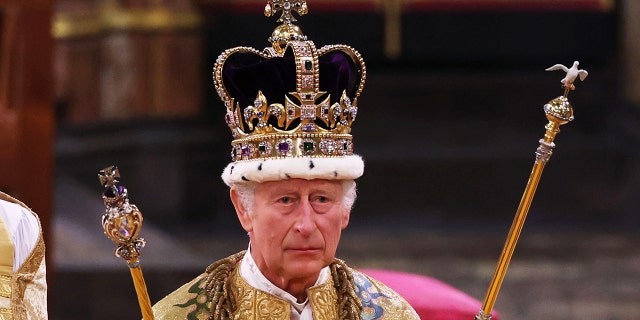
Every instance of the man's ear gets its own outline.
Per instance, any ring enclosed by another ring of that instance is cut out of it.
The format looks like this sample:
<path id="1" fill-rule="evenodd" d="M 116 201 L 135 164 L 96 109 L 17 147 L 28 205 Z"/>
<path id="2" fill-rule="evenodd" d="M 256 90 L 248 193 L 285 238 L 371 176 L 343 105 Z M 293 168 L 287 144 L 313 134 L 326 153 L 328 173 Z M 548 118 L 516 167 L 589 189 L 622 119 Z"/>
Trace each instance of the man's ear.
<path id="1" fill-rule="evenodd" d="M 346 209 L 344 213 L 342 219 L 342 229 L 345 229 L 348 225 L 350 219 L 350 215 L 351 209 Z"/>
<path id="2" fill-rule="evenodd" d="M 253 229 L 252 221 L 252 217 L 247 209 L 244 205 L 240 198 L 238 191 L 232 187 L 230 190 L 230 197 L 234 207 L 239 220 L 243 228 L 247 232 L 251 232 Z"/>

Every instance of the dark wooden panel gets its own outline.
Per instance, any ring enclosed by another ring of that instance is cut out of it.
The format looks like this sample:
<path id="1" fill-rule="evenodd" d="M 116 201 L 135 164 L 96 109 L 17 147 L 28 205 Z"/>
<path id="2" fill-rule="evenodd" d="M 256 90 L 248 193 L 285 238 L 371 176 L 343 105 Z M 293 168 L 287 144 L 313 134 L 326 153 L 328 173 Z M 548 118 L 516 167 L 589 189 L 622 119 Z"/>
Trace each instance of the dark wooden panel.
<path id="1" fill-rule="evenodd" d="M 2 39 L 2 60 L 0 90 L 2 94 L 0 104 L 1 133 L 0 138 L 0 177 L 0 188 L 10 193 L 30 206 L 40 216 L 46 243 L 50 237 L 49 231 L 53 204 L 53 153 L 54 121 L 51 94 L 51 55 L 52 41 L 50 36 L 51 14 L 51 2 L 43 0 L 6 2 L 0 7 Z"/>

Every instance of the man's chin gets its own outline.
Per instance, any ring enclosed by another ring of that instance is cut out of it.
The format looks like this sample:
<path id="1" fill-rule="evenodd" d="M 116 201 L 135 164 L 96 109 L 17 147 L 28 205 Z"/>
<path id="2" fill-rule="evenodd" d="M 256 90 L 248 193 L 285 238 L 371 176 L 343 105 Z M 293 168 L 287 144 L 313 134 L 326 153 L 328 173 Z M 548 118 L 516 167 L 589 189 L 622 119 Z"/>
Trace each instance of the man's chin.
<path id="1" fill-rule="evenodd" d="M 319 274 L 321 269 L 327 265 L 321 260 L 315 260 L 305 261 L 297 260 L 293 260 L 287 263 L 287 268 L 292 276 L 296 278 L 300 278 L 317 277 Z"/>

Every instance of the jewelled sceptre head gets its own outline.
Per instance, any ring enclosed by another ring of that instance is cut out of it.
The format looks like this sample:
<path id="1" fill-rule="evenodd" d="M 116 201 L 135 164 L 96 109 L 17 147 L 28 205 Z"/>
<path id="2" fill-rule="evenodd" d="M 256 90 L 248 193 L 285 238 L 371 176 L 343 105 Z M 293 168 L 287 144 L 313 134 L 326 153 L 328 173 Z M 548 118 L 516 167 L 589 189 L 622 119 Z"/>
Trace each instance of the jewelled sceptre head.
<path id="1" fill-rule="evenodd" d="M 506 274 L 508 266 L 514 251 L 535 193 L 545 165 L 549 160 L 555 147 L 553 140 L 560 131 L 560 126 L 574 120 L 573 109 L 568 100 L 568 92 L 575 89 L 574 81 L 579 77 L 583 81 L 588 74 L 586 70 L 577 69 L 579 64 L 576 60 L 570 69 L 559 63 L 545 70 L 547 71 L 562 70 L 566 72 L 566 76 L 561 81 L 564 90 L 564 94 L 546 103 L 543 108 L 548 122 L 545 127 L 545 133 L 543 138 L 539 140 L 540 144 L 535 153 L 536 157 L 535 162 L 512 224 L 494 274 L 488 289 L 481 309 L 475 317 L 475 320 L 490 320 L 492 310 L 496 301 L 500 288 Z"/>
<path id="2" fill-rule="evenodd" d="M 104 188 L 102 197 L 105 207 L 105 213 L 102 217 L 102 225 L 106 236 L 118 245 L 114 252 L 116 256 L 125 260 L 131 268 L 140 264 L 139 258 L 140 252 L 145 245 L 144 238 L 137 238 L 142 225 L 143 219 L 142 214 L 135 205 L 129 202 L 128 193 L 127 189 L 119 183 L 120 174 L 117 166 L 111 166 L 100 171 L 99 178 L 101 184 Z"/>
<path id="3" fill-rule="evenodd" d="M 145 242 L 143 238 L 138 237 L 142 225 L 143 219 L 142 214 L 137 207 L 129 202 L 128 192 L 126 188 L 119 184 L 120 173 L 116 166 L 111 166 L 99 171 L 98 175 L 100 183 L 104 189 L 102 196 L 105 207 L 105 213 L 102 217 L 102 225 L 106 236 L 117 244 L 115 251 L 116 256 L 125 260 L 130 269 L 142 314 L 144 320 L 153 320 L 154 318 L 143 275 L 141 270 L 139 257 L 141 249 L 145 246 Z"/>

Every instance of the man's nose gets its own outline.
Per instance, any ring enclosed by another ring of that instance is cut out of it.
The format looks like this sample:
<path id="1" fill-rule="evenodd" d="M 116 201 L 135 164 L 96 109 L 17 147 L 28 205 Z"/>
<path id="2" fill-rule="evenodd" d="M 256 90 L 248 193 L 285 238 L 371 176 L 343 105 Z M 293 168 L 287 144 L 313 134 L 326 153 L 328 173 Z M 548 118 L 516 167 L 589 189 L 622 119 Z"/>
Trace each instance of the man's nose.
<path id="1" fill-rule="evenodd" d="M 297 232 L 301 233 L 303 235 L 309 235 L 315 231 L 316 227 L 313 209 L 311 205 L 308 201 L 302 201 L 299 208 L 299 213 L 297 222 L 295 227 Z"/>

